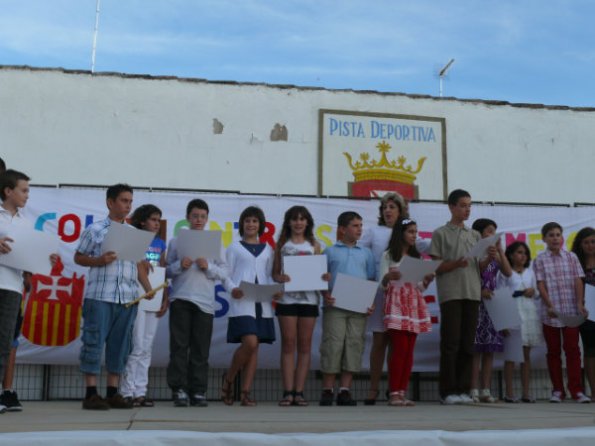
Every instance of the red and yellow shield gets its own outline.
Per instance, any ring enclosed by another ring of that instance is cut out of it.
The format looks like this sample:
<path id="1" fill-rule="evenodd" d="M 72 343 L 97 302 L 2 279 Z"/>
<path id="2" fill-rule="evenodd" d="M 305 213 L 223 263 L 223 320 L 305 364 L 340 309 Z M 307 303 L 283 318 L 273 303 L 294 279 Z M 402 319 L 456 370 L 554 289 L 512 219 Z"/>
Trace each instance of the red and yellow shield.
<path id="1" fill-rule="evenodd" d="M 78 277 L 76 273 L 71 277 L 66 277 L 52 271 L 51 276 L 36 274 L 31 277 L 31 289 L 26 303 L 22 333 L 31 343 L 44 346 L 64 346 L 75 340 L 79 336 L 85 278 L 84 276 Z"/>

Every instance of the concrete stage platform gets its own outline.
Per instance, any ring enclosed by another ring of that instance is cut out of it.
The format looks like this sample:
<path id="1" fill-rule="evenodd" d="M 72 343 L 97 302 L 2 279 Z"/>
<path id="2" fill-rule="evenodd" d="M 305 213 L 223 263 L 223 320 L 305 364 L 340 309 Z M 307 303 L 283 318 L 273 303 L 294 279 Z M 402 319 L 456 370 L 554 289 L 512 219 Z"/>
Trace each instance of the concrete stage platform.
<path id="1" fill-rule="evenodd" d="M 416 431 L 449 431 L 453 432 L 487 430 L 554 429 L 590 427 L 595 429 L 595 404 L 578 404 L 570 401 L 559 404 L 540 402 L 533 404 L 479 404 L 471 406 L 442 406 L 437 403 L 419 403 L 413 408 L 389 407 L 384 403 L 373 406 L 339 407 L 320 407 L 316 404 L 306 407 L 294 407 L 282 408 L 271 402 L 260 403 L 257 407 L 226 406 L 219 402 L 211 402 L 208 408 L 175 408 L 170 401 L 158 401 L 154 408 L 137 408 L 128 410 L 82 411 L 80 401 L 24 402 L 24 412 L 0 414 L 0 433 L 46 432 L 51 431 L 134 431 L 153 430 L 209 432 L 214 433 L 233 432 L 274 434 L 293 433 L 317 433 L 409 430 Z M 0 434 L 0 442 L 6 439 Z"/>

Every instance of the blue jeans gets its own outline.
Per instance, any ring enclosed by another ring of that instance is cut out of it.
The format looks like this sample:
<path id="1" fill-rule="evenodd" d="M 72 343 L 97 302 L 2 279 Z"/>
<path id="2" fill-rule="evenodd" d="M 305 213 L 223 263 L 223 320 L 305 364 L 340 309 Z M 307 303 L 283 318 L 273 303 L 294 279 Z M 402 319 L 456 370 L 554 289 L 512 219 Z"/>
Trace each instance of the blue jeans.
<path id="1" fill-rule="evenodd" d="M 99 375 L 101 368 L 101 360 L 104 343 L 105 345 L 105 359 L 107 371 L 113 374 L 120 374 L 124 372 L 128 356 L 131 350 L 133 324 L 136 317 L 138 305 L 134 305 L 128 308 L 121 304 L 107 302 L 91 299 L 85 299 L 83 305 L 82 345 L 79 358 L 81 373 Z"/>

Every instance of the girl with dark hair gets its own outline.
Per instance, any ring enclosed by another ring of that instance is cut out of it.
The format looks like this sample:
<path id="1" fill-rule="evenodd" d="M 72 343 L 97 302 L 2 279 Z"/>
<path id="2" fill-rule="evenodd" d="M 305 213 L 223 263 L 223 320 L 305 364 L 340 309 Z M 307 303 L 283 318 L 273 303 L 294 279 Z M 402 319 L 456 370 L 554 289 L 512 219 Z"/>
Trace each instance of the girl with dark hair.
<path id="1" fill-rule="evenodd" d="M 279 402 L 279 406 L 304 406 L 308 405 L 303 393 L 305 381 L 310 368 L 312 335 L 319 312 L 320 293 L 315 291 L 285 293 L 277 303 L 276 309 L 281 335 L 281 371 L 284 391 L 282 398 Z M 273 270 L 273 278 L 276 282 L 283 283 L 290 281 L 290 277 L 283 272 L 283 257 L 295 255 L 307 255 L 320 254 L 321 249 L 313 234 L 314 222 L 310 213 L 304 206 L 294 206 L 286 211 L 283 223 L 275 251 Z"/>
<path id="2" fill-rule="evenodd" d="M 167 311 L 168 305 L 167 290 L 164 290 L 162 304 L 159 311 L 149 311 L 139 308 L 135 319 L 133 331 L 132 350 L 128 358 L 124 375 L 120 385 L 120 394 L 132 401 L 134 406 L 153 407 L 154 402 L 146 396 L 148 384 L 148 371 L 151 363 L 152 349 L 158 325 L 160 319 Z M 164 241 L 159 236 L 162 213 L 158 207 L 151 204 L 147 204 L 139 207 L 134 211 L 131 217 L 131 223 L 135 228 L 153 232 L 155 236 L 146 253 L 146 263 L 151 265 L 150 268 L 159 266 L 165 268 L 165 256 L 166 246 Z"/>
<path id="3" fill-rule="evenodd" d="M 382 256 L 380 267 L 380 275 L 385 292 L 384 312 L 384 326 L 391 343 L 391 350 L 389 362 L 389 385 L 390 391 L 389 406 L 411 406 L 415 404 L 406 398 L 406 394 L 413 363 L 413 355 L 417 334 L 431 331 L 431 319 L 422 292 L 434 278 L 434 274 L 427 275 L 421 283 L 397 282 L 402 277 L 398 269 L 403 257 L 410 256 L 419 259 L 420 255 L 416 248 L 417 230 L 416 222 L 410 219 L 400 219 L 393 227 L 388 249 Z"/>
<path id="4" fill-rule="evenodd" d="M 232 405 L 234 400 L 233 391 L 233 382 L 238 372 L 242 371 L 241 406 L 255 406 L 256 402 L 249 396 L 256 371 L 259 343 L 271 344 L 276 340 L 271 302 L 255 302 L 245 297 L 243 292 L 239 287 L 242 281 L 260 284 L 269 284 L 273 282 L 271 275 L 274 255 L 271 247 L 259 239 L 264 232 L 266 220 L 263 211 L 258 207 L 250 206 L 241 213 L 239 220 L 239 230 L 242 240 L 232 244 L 225 252 L 230 275 L 225 284 L 232 297 L 228 322 L 227 343 L 241 343 L 234 353 L 231 365 L 224 377 L 221 394 L 223 402 L 227 405 Z"/>
<path id="5" fill-rule="evenodd" d="M 585 227 L 578 232 L 573 242 L 572 251 L 577 255 L 585 274 L 584 281 L 587 286 L 595 286 L 595 229 L 592 227 Z M 585 370 L 591 391 L 591 400 L 595 402 L 595 323 L 591 320 L 586 320 L 580 327 L 580 333 L 583 345 L 583 351 Z"/>
<path id="6" fill-rule="evenodd" d="M 376 270 L 379 274 L 380 261 L 389 244 L 389 240 L 394 226 L 398 219 L 407 217 L 407 211 L 404 197 L 394 192 L 389 192 L 381 197 L 379 209 L 378 225 L 369 227 L 364 233 L 358 244 L 371 250 L 376 261 Z M 375 311 L 368 317 L 368 330 L 372 332 L 372 343 L 369 360 L 370 368 L 370 385 L 367 396 L 364 400 L 364 405 L 374 405 L 380 393 L 379 388 L 384 365 L 387 358 L 387 352 L 390 341 L 383 324 L 383 312 L 384 294 L 383 290 L 379 289 L 374 302 Z M 382 278 L 378 275 L 377 279 Z"/>
<path id="7" fill-rule="evenodd" d="M 524 360 L 521 364 L 521 374 L 522 394 L 521 401 L 528 403 L 534 403 L 535 399 L 530 393 L 531 358 L 530 354 L 531 348 L 544 343 L 542 325 L 537 306 L 537 301 L 539 297 L 536 280 L 533 270 L 530 266 L 531 258 L 529 247 L 524 242 L 516 241 L 507 247 L 505 254 L 512 268 L 512 274 L 508 278 L 499 271 L 497 280 L 499 286 L 503 285 L 514 291 L 513 292 L 521 319 L 521 332 Z M 508 403 L 515 403 L 520 401 L 514 396 L 513 385 L 514 361 L 505 361 L 504 369 L 505 383 L 505 394 L 504 401 Z"/>
<path id="8" fill-rule="evenodd" d="M 508 278 L 511 274 L 510 265 L 498 240 L 496 244 L 497 254 L 496 259 L 490 261 L 485 269 L 481 271 L 481 299 L 475 341 L 475 350 L 473 361 L 471 388 L 470 395 L 474 402 L 493 403 L 498 400 L 491 395 L 490 391 L 494 352 L 503 352 L 503 334 L 495 330 L 491 319 L 483 302 L 484 299 L 491 299 L 497 283 L 497 275 L 499 271 Z M 497 225 L 493 220 L 482 218 L 473 222 L 472 229 L 480 233 L 482 239 L 492 236 L 496 233 Z M 481 378 L 480 375 L 480 365 L 481 367 Z"/>

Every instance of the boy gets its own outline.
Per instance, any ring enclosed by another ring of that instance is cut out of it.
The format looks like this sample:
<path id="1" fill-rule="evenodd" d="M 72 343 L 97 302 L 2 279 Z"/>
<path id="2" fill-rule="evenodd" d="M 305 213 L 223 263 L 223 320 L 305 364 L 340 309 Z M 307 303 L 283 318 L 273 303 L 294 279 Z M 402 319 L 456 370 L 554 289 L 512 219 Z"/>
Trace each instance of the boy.
<path id="1" fill-rule="evenodd" d="M 208 380 L 208 362 L 213 324 L 215 293 L 215 280 L 225 281 L 228 275 L 224 261 L 201 258 L 192 259 L 187 257 L 179 258 L 176 236 L 170 242 L 167 252 L 167 275 L 172 278 L 172 289 L 170 295 L 170 360 L 167 370 L 167 381 L 172 390 L 174 406 L 183 407 L 190 405 L 200 407 L 207 407 L 206 393 Z M 190 225 L 190 230 L 204 230 L 208 219 L 209 209 L 207 203 L 200 199 L 194 199 L 187 204 L 186 217 Z"/>
<path id="2" fill-rule="evenodd" d="M 336 374 L 341 373 L 339 390 L 336 400 L 337 406 L 354 406 L 358 403 L 352 398 L 350 390 L 352 382 L 352 374 L 360 371 L 365 342 L 365 333 L 367 317 L 374 310 L 369 308 L 367 314 L 359 313 L 339 308 L 333 306 L 335 300 L 328 292 L 324 292 L 324 299 L 322 337 L 320 349 L 321 357 L 321 370 L 323 374 L 323 391 L 319 402 L 320 406 L 331 406 L 333 402 L 333 390 Z M 338 218 L 338 242 L 325 250 L 329 269 L 331 276 L 330 289 L 332 289 L 338 273 L 344 274 L 369 280 L 375 280 L 375 262 L 371 249 L 356 245 L 362 234 L 363 225 L 361 216 L 355 212 L 348 211 L 341 214 Z"/>
<path id="3" fill-rule="evenodd" d="M 566 363 L 568 379 L 568 389 L 577 403 L 589 403 L 590 399 L 584 394 L 581 379 L 581 362 L 578 342 L 579 338 L 579 327 L 567 327 L 558 319 L 558 315 L 587 315 L 584 305 L 584 290 L 582 280 L 584 273 L 578 259 L 574 253 L 563 250 L 562 226 L 554 221 L 544 225 L 541 230 L 542 238 L 548 249 L 538 254 L 533 265 L 539 292 L 542 299 L 541 314 L 544 336 L 547 348 L 547 364 L 553 388 L 550 403 L 560 403 L 565 397 L 563 381 L 561 357 L 561 344 L 566 356 Z"/>
<path id="4" fill-rule="evenodd" d="M 16 360 L 16 353 L 19 342 L 18 339 L 20 335 L 21 327 L 23 318 L 21 305 L 19 311 L 16 322 L 12 346 L 9 353 L 8 358 L 4 366 L 4 376 L 2 379 L 2 387 L 3 391 L 0 395 L 0 406 L 5 406 L 6 411 L 22 411 L 23 409 L 16 392 L 12 389 Z M 23 277 L 24 291 L 28 292 L 30 285 L 30 273 L 24 272 Z M 4 161 L 0 157 L 0 175 L 6 173 L 6 166 Z"/>
<path id="5" fill-rule="evenodd" d="M 106 410 L 110 408 L 126 409 L 133 407 L 132 401 L 125 399 L 118 391 L 119 379 L 124 370 L 130 350 L 132 328 L 137 310 L 137 305 L 125 307 L 138 297 L 137 277 L 147 293 L 151 290 L 146 268 L 138 268 L 136 262 L 119 260 L 116 253 L 112 251 L 101 253 L 103 240 L 112 222 L 123 223 L 130 211 L 133 199 L 133 189 L 125 184 L 117 184 L 107 188 L 106 203 L 109 211 L 106 219 L 95 222 L 86 228 L 81 236 L 79 245 L 74 256 L 74 262 L 89 269 L 85 291 L 83 310 L 82 345 L 80 353 L 80 369 L 85 376 L 86 394 L 82 404 L 83 409 L 92 410 Z M 97 376 L 100 372 L 102 351 L 104 344 L 107 373 L 107 387 L 105 400 L 97 393 Z"/>
<path id="6" fill-rule="evenodd" d="M 23 271 L 6 266 L 0 264 L 0 379 L 4 381 L 5 373 L 9 364 L 9 359 L 13 342 L 17 320 L 19 313 L 23 288 Z M 2 201 L 0 208 L 0 256 L 10 252 L 12 240 L 6 234 L 9 225 L 32 226 L 23 217 L 19 209 L 24 207 L 28 199 L 29 191 L 29 177 L 23 173 L 13 170 L 8 170 L 0 175 L 0 197 Z M 0 403 L 0 413 L 5 412 L 10 405 L 3 394 Z"/>
<path id="7" fill-rule="evenodd" d="M 443 261 L 436 271 L 437 277 L 437 288 L 441 314 L 440 329 L 440 361 L 439 384 L 441 402 L 448 405 L 457 404 L 468 404 L 474 402 L 469 395 L 471 382 L 475 335 L 478 321 L 478 315 L 481 292 L 480 270 L 484 269 L 492 258 L 496 257 L 496 247 L 489 247 L 488 256 L 480 262 L 477 258 L 467 259 L 463 256 L 481 239 L 481 235 L 464 224 L 471 214 L 471 196 L 466 190 L 458 189 L 449 193 L 448 204 L 451 220 L 433 232 L 430 253 L 432 258 Z"/>

